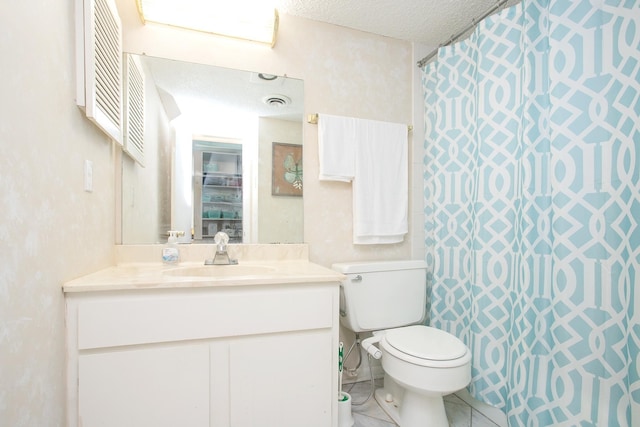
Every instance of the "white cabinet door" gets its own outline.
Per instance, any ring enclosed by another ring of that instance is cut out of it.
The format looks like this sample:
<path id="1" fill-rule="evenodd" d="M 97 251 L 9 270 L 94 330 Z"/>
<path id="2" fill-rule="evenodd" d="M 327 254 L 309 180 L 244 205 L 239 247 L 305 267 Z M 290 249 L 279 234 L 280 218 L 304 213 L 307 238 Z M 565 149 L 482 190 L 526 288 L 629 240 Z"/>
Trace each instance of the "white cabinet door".
<path id="1" fill-rule="evenodd" d="M 147 348 L 113 350 L 106 352 L 83 354 L 79 356 L 79 425 L 95 427 L 138 427 L 142 426 L 167 427 L 183 426 L 196 427 L 209 426 L 210 378 L 209 345 L 197 345 L 156 346 Z"/>
<path id="2" fill-rule="evenodd" d="M 230 425 L 234 427 L 326 427 L 332 425 L 332 400 L 337 398 L 332 387 L 332 379 L 337 369 L 333 369 L 331 353 L 335 347 L 332 342 L 332 333 L 330 328 L 234 340 L 230 345 Z"/>

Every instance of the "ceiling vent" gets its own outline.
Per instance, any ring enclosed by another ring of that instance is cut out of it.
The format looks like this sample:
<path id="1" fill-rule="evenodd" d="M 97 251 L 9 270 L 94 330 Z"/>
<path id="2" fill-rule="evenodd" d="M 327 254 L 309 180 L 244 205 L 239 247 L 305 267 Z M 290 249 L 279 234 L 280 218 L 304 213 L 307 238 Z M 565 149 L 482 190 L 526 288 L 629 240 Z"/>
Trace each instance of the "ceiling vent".
<path id="1" fill-rule="evenodd" d="M 276 94 L 266 96 L 262 99 L 263 103 L 273 107 L 283 107 L 287 106 L 291 104 L 291 99 L 284 95 Z"/>

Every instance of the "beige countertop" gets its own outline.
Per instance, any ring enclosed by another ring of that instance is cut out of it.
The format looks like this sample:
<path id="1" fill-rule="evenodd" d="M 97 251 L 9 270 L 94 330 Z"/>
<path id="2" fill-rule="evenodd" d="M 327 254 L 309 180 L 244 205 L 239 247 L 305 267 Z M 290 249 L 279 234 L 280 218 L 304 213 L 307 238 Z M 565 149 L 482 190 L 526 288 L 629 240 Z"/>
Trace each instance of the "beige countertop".
<path id="1" fill-rule="evenodd" d="M 340 273 L 305 260 L 284 260 L 282 261 L 269 261 L 241 262 L 237 265 L 206 266 L 201 262 L 182 262 L 176 265 L 149 262 L 135 263 L 126 263 L 104 269 L 68 282 L 62 286 L 65 293 L 122 290 L 219 287 L 232 286 L 335 282 L 343 280 L 345 276 Z"/>

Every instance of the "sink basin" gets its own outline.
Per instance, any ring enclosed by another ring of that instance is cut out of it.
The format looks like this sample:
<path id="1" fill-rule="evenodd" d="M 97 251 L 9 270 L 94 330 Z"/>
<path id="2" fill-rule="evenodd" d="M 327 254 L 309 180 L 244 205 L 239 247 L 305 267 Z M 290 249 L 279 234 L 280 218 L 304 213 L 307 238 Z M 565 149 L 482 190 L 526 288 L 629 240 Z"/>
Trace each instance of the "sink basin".
<path id="1" fill-rule="evenodd" d="M 169 276 L 192 277 L 242 277 L 269 274 L 274 272 L 275 268 L 264 266 L 238 265 L 213 265 L 211 266 L 203 266 L 183 267 L 165 271 L 163 274 Z"/>

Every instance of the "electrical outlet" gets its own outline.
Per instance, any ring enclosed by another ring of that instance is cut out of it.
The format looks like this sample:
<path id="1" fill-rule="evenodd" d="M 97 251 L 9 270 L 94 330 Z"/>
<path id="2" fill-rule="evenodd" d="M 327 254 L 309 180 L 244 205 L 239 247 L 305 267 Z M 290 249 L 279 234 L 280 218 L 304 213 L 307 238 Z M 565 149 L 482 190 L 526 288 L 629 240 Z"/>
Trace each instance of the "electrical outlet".
<path id="1" fill-rule="evenodd" d="M 93 165 L 92 161 L 88 160 L 85 160 L 84 165 L 84 190 L 87 192 L 92 192 L 93 190 Z"/>

